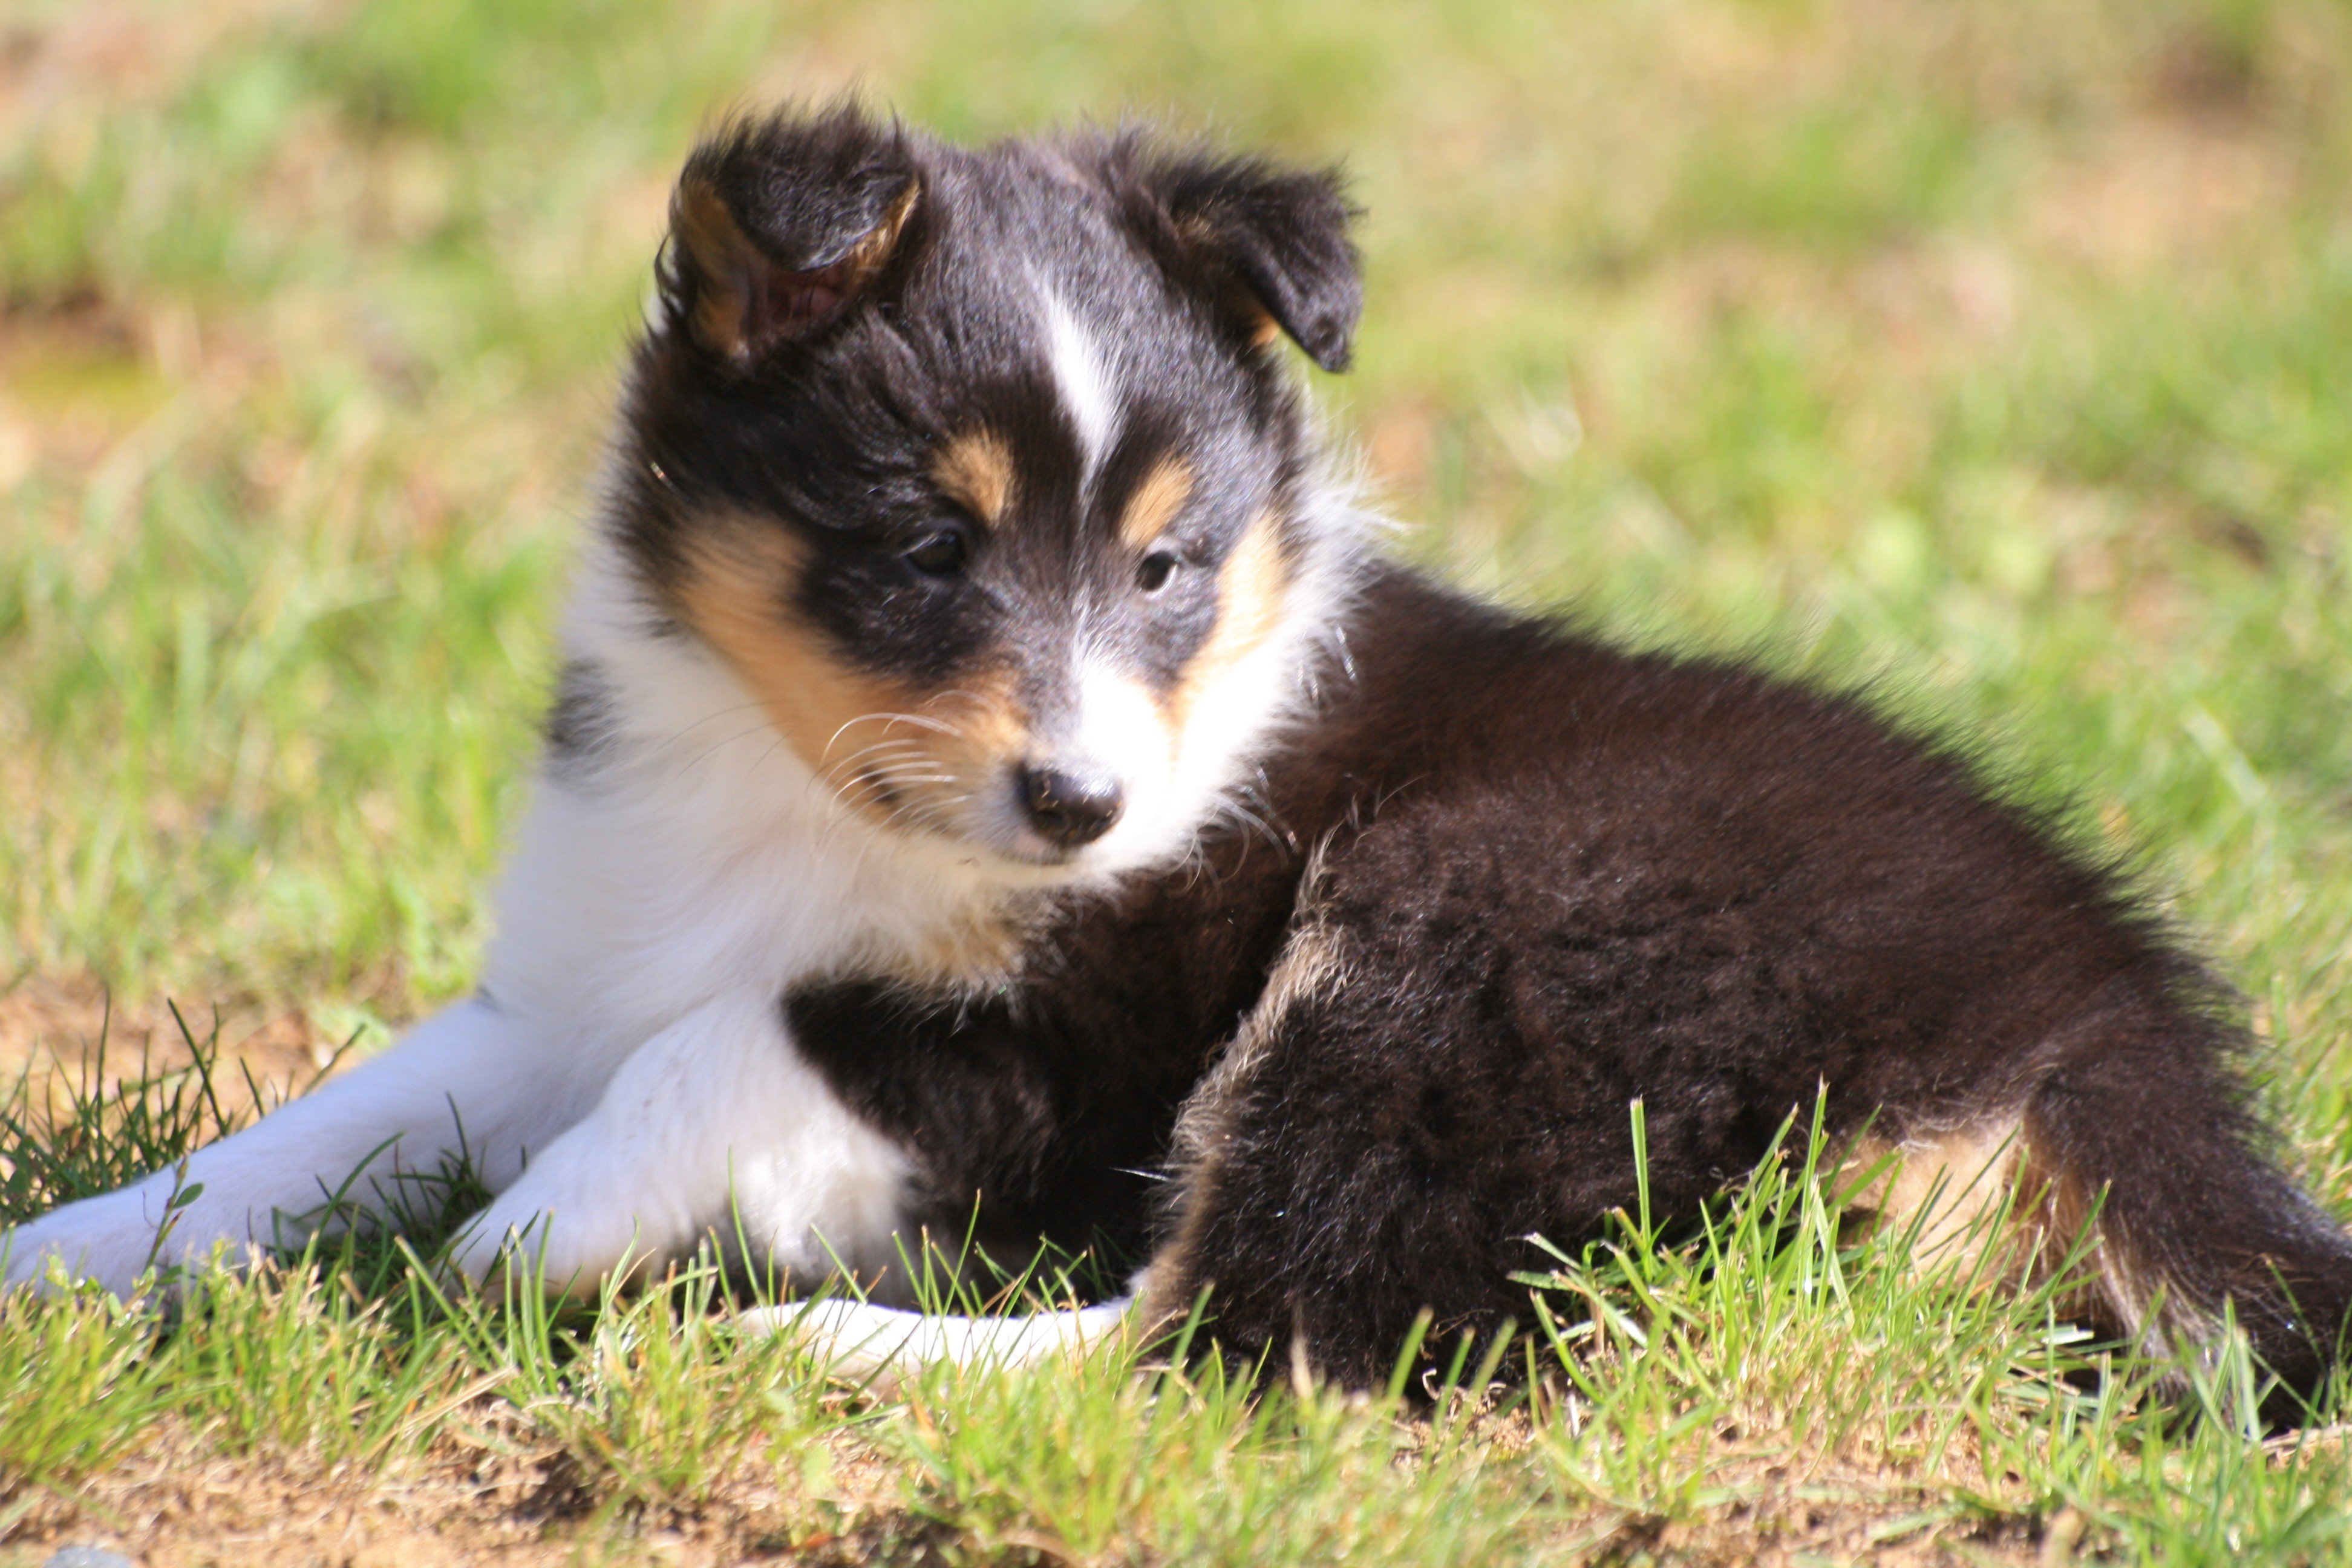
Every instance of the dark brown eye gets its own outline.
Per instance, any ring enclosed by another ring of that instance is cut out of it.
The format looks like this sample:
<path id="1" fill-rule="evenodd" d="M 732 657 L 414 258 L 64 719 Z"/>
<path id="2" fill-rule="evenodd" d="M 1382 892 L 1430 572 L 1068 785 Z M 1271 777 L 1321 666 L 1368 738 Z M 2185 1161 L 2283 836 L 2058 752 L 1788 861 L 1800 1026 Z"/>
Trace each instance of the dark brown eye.
<path id="1" fill-rule="evenodd" d="M 1170 581 L 1180 563 L 1178 556 L 1167 552 L 1156 552 L 1145 557 L 1139 566 L 1137 582 L 1145 594 L 1156 594 Z"/>
<path id="2" fill-rule="evenodd" d="M 919 573 L 934 577 L 950 577 L 961 574 L 967 563 L 969 549 L 964 534 L 955 530 L 944 530 L 928 537 L 903 553 L 902 558 Z"/>

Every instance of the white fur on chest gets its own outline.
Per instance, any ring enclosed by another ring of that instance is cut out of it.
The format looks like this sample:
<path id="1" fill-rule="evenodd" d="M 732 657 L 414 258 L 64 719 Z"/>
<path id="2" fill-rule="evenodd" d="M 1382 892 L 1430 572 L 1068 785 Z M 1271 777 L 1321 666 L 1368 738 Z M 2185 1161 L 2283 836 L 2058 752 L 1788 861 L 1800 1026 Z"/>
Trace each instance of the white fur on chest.
<path id="1" fill-rule="evenodd" d="M 520 834 L 499 892 L 499 931 L 486 964 L 483 984 L 502 1005 L 588 1034 L 640 1040 L 710 998 L 743 985 L 782 991 L 807 975 L 922 950 L 939 932 L 982 914 L 1007 891 L 970 855 L 881 833 L 838 802 L 768 725 L 752 696 L 698 642 L 649 631 L 649 612 L 606 545 L 593 547 L 567 628 L 569 651 L 595 668 L 612 704 L 608 753 L 585 778 L 550 777 Z"/>

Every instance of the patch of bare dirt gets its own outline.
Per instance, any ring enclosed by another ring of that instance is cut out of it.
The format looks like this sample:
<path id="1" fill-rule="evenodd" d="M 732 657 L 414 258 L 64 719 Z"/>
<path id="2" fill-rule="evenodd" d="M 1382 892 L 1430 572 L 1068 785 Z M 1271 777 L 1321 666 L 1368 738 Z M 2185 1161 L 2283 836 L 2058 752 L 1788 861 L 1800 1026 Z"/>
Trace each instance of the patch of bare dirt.
<path id="1" fill-rule="evenodd" d="M 829 1565 L 973 1561 L 975 1542 L 905 1509 L 894 1470 L 868 1454 L 842 1453 L 828 1496 L 815 1500 L 779 1487 L 776 1468 L 752 1463 L 722 1479 L 698 1507 L 634 1509 L 598 1496 L 559 1456 L 505 1453 L 452 1439 L 423 1458 L 382 1470 L 285 1455 L 222 1458 L 184 1436 L 153 1447 L 71 1495 L 42 1500 L 0 1538 L 0 1551 L 34 1563 L 69 1542 L 116 1551 L 149 1568 L 437 1568 L 443 1564 L 494 1564 L 503 1568 L 604 1562 L 699 1568 L 771 1562 Z M 1606 1511 L 1566 1522 L 1556 1542 L 1577 1561 L 1786 1567 L 1822 1561 L 1864 1562 L 1901 1568 L 1964 1563 L 2066 1563 L 2089 1547 L 2079 1516 L 1977 1513 L 1867 1470 L 1829 1471 L 1811 1463 L 1740 1479 L 1736 1500 L 1685 1520 Z"/>
<path id="2" fill-rule="evenodd" d="M 436 1568 L 443 1563 L 492 1563 L 506 1568 L 604 1561 L 694 1568 L 780 1559 L 803 1564 L 870 1561 L 875 1547 L 912 1535 L 911 1524 L 887 1513 L 832 1519 L 790 1502 L 757 1470 L 731 1478 L 700 1510 L 631 1511 L 552 1487 L 546 1468 L 447 1449 L 389 1472 L 304 1460 L 299 1454 L 228 1460 L 167 1445 L 73 1494 L 38 1504 L 6 1542 L 37 1561 L 63 1544 L 95 1544 L 153 1568 Z"/>
<path id="3" fill-rule="evenodd" d="M 2226 252 L 2250 235 L 2273 233 L 2273 215 L 2294 199 L 2297 175 L 2295 147 L 2250 123 L 2187 116 L 2141 115 L 2116 124 L 2093 154 L 2054 172 L 2037 195 L 2028 219 L 2029 232 L 2051 253 L 2102 271 L 2126 272 Z"/>
<path id="4" fill-rule="evenodd" d="M 1653 1560 L 1717 1568 L 1790 1568 L 1824 1562 L 1868 1563 L 1878 1568 L 1941 1568 L 1948 1564 L 2065 1563 L 2080 1522 L 2030 1514 L 1985 1514 L 1958 1510 L 1924 1494 L 1858 1476 L 1773 1483 L 1698 1519 L 1670 1522 L 1634 1517 L 1623 1521 L 1593 1556 L 1596 1562 Z"/>
<path id="5" fill-rule="evenodd" d="M 186 1034 L 204 1045 L 219 1027 L 215 1075 L 228 1105 L 244 1104 L 247 1072 L 272 1105 L 315 1080 L 341 1046 L 299 1008 L 247 1001 L 223 1005 L 216 1017 L 212 1005 L 180 1004 L 186 1033 L 165 998 L 117 999 L 93 979 L 36 975 L 0 994 L 0 1085 L 12 1086 L 28 1074 L 37 1109 L 44 1102 L 57 1109 L 73 1086 L 112 1088 L 140 1076 L 186 1068 L 194 1062 Z"/>
<path id="6" fill-rule="evenodd" d="M 121 1553 L 150 1568 L 435 1568 L 450 1563 L 519 1568 L 608 1561 L 700 1568 L 772 1561 L 815 1564 L 939 1562 L 947 1532 L 904 1511 L 888 1472 L 867 1456 L 842 1454 L 831 1495 L 815 1500 L 781 1489 L 774 1469 L 754 1462 L 719 1480 L 702 1504 L 686 1509 L 633 1507 L 598 1493 L 562 1456 L 515 1450 L 484 1434 L 445 1440 L 425 1457 L 382 1468 L 296 1454 L 224 1458 L 210 1452 L 201 1435 L 176 1431 L 73 1492 L 37 1499 L 0 1539 L 5 1560 L 39 1563 L 62 1544 L 86 1544 Z"/>

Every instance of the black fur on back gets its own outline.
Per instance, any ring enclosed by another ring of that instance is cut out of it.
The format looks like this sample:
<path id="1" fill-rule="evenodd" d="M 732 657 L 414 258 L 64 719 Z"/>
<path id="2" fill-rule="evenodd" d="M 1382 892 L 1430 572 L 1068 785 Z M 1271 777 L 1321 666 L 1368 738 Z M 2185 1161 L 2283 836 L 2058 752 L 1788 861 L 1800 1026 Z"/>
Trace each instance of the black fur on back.
<path id="1" fill-rule="evenodd" d="M 2228 1301 L 2291 1388 L 2310 1392 L 2325 1375 L 2352 1290 L 2352 1248 L 2269 1162 L 2231 1062 L 2248 1042 L 2227 992 L 2111 872 L 1980 788 L 1961 759 L 1897 734 L 1858 704 L 1726 664 L 1621 652 L 1543 620 L 1503 615 L 1388 567 L 1371 589 L 1351 641 L 1355 678 L 1337 681 L 1318 722 L 1269 763 L 1265 804 L 1284 842 L 1236 828 L 1213 846 L 1207 868 L 1060 910 L 1016 981 L 977 1001 L 863 980 L 803 988 L 788 1001 L 795 1034 L 855 1104 L 923 1153 L 942 1226 L 977 1203 L 988 1235 L 1160 1246 L 1151 1293 L 1175 1310 L 1206 1289 L 1216 1334 L 1246 1357 L 1301 1336 L 1318 1368 L 1358 1386 L 1381 1380 L 1422 1308 L 1447 1330 L 1529 1315 L 1511 1272 L 1540 1266 L 1532 1233 L 1565 1245 L 1597 1234 L 1636 1197 L 1629 1102 L 1645 1102 L 1652 1204 L 1683 1213 L 1750 1170 L 1787 1119 L 1825 1092 L 1832 1135 L 1901 1138 L 1981 1122 L 2015 1124 L 2051 1194 L 2051 1224 L 2097 1213 L 2108 1289 L 2085 1310 L 2109 1333 L 2137 1338 L 2160 1292 L 2168 1322 L 2194 1333 Z M 1153 1192 L 1188 1095 L 1192 1138 L 1173 1163 L 1173 1194 Z"/>

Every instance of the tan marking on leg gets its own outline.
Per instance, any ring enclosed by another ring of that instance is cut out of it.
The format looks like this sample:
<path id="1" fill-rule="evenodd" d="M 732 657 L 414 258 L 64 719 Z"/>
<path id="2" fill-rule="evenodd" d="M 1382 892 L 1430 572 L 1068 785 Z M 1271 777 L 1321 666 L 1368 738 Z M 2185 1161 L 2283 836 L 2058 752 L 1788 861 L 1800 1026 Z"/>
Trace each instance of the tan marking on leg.
<path id="1" fill-rule="evenodd" d="M 1847 1198 L 1852 1208 L 1870 1215 L 1878 1226 L 1917 1226 L 1914 1259 L 1921 1267 L 1948 1268 L 1986 1286 L 2029 1289 L 2058 1277 L 2084 1237 L 2094 1206 L 2072 1179 L 2030 1142 L 2017 1114 L 2010 1113 L 1961 1126 L 1917 1132 L 1897 1143 L 1873 1135 L 1857 1141 L 1842 1162 L 1835 1179 L 1840 1187 L 1864 1183 Z M 2094 1321 L 2103 1332 L 2126 1331 L 2136 1319 L 2138 1291 L 2114 1249 L 2095 1235 L 2079 1258 L 2081 1279 L 2056 1301 L 2060 1311 Z"/>
<path id="2" fill-rule="evenodd" d="M 1171 455 L 1157 463 L 1130 493 L 1120 520 L 1118 533 L 1121 542 L 1139 552 L 1153 543 L 1172 523 L 1190 497 L 1195 481 L 1192 468 L 1184 458 Z"/>
<path id="3" fill-rule="evenodd" d="M 1261 647 L 1281 623 L 1291 569 L 1283 551 L 1276 522 L 1272 513 L 1262 513 L 1251 522 L 1218 572 L 1219 609 L 1216 626 L 1164 704 L 1180 732 L 1202 697 L 1229 669 Z"/>
<path id="4" fill-rule="evenodd" d="M 2039 1222 L 2047 1239 L 2043 1261 L 2046 1278 L 2074 1254 L 2076 1282 L 2060 1300 L 2060 1311 L 2089 1323 L 2104 1337 L 2132 1342 L 2145 1354 L 2161 1358 L 2185 1347 L 2214 1344 L 2221 1326 L 2218 1306 L 2189 1298 L 2168 1275 L 2165 1258 L 2138 1253 L 2105 1219 L 2107 1194 L 2064 1164 L 2063 1141 L 2053 1137 L 2027 1148 L 2028 1190 L 2041 1194 Z M 2030 1139 L 2033 1130 L 2030 1117 L 2025 1128 Z"/>
<path id="5" fill-rule="evenodd" d="M 942 447 L 930 464 L 931 477 L 943 494 L 971 513 L 976 521 L 992 527 L 1000 524 L 1012 502 L 1016 477 L 1009 449 L 992 431 L 978 429 L 958 436 Z"/>
<path id="6" fill-rule="evenodd" d="M 1864 1187 L 1849 1196 L 1851 1205 L 1874 1214 L 1883 1225 L 1916 1227 L 1916 1257 L 1923 1263 L 1940 1264 L 1957 1257 L 1966 1269 L 1982 1255 L 2001 1208 L 2008 1204 L 2025 1152 L 2014 1116 L 1911 1136 L 1898 1143 L 1873 1135 L 1857 1140 L 1837 1172 L 1840 1186 L 1865 1180 Z"/>
<path id="7" fill-rule="evenodd" d="M 1924 1267 L 1948 1267 L 1987 1286 L 2030 1289 L 2071 1274 L 2053 1303 L 2060 1315 L 2088 1323 L 2102 1336 L 2127 1341 L 2152 1356 L 2212 1338 L 2213 1316 L 2180 1296 L 2094 1220 L 2100 1199 L 2053 1158 L 2053 1151 L 2031 1144 L 2017 1117 L 2013 1116 L 1913 1136 L 1896 1143 L 1873 1136 L 1856 1141 L 1837 1171 L 1841 1187 L 1862 1182 L 1848 1204 L 1881 1226 L 1918 1226 L 1914 1259 Z"/>

